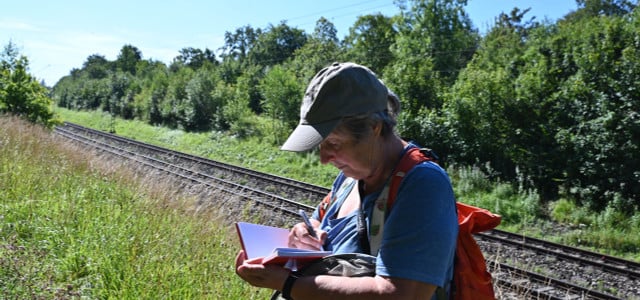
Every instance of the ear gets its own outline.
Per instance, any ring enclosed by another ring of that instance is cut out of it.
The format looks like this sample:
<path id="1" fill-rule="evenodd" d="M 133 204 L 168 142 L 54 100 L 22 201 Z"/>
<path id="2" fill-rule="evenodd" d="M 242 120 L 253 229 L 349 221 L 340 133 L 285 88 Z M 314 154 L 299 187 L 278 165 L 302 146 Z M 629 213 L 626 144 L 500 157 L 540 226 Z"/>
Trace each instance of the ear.
<path id="1" fill-rule="evenodd" d="M 383 125 L 382 122 L 380 122 L 373 126 L 373 131 L 375 136 L 381 136 L 381 133 Z"/>

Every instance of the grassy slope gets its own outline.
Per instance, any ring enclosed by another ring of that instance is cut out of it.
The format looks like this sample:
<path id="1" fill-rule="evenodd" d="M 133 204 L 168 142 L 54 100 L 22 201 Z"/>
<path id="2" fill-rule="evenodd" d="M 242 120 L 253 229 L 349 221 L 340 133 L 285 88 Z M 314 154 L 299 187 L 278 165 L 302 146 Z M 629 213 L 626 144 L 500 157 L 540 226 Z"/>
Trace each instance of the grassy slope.
<path id="1" fill-rule="evenodd" d="M 192 199 L 178 195 L 167 186 L 158 185 L 152 180 L 146 181 L 111 165 L 107 165 L 61 143 L 48 132 L 15 119 L 0 116 L 0 239 L 0 299 L 63 299 L 79 297 L 113 299 L 266 299 L 270 291 L 255 289 L 242 282 L 234 273 L 233 263 L 238 244 L 228 227 L 221 226 L 214 212 L 194 209 Z"/>

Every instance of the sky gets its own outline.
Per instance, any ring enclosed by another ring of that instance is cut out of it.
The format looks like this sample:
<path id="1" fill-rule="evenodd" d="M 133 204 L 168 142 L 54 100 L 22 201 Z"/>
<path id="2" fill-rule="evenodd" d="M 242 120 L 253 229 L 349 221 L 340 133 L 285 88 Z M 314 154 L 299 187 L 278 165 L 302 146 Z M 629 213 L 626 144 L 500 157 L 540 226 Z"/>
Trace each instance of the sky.
<path id="1" fill-rule="evenodd" d="M 18 49 L 20 54 L 29 58 L 29 72 L 39 80 L 44 80 L 47 86 L 53 86 L 60 78 L 69 74 L 72 69 L 81 67 L 88 57 L 95 54 L 102 55 L 108 60 L 115 60 L 123 45 L 132 45 L 140 50 L 144 59 L 153 59 L 168 64 L 178 55 L 180 50 L 187 47 L 216 50 L 224 45 L 224 34 L 248 25 L 254 28 L 264 29 L 285 21 L 287 25 L 312 33 L 318 19 L 323 16 L 334 24 L 339 38 L 343 38 L 360 15 L 380 13 L 389 17 L 400 12 L 392 0 L 264 0 L 260 1 L 242 0 L 111 0 L 107 1 L 81 0 L 42 1 L 32 0 L 0 0 L 0 44 L 2 51 L 11 41 Z M 521 9 L 532 8 L 525 17 L 534 17 L 540 21 L 546 19 L 554 21 L 577 9 L 575 0 L 469 0 L 465 9 L 475 26 L 482 33 L 486 31 L 501 12 L 509 13 L 515 6 Z"/>

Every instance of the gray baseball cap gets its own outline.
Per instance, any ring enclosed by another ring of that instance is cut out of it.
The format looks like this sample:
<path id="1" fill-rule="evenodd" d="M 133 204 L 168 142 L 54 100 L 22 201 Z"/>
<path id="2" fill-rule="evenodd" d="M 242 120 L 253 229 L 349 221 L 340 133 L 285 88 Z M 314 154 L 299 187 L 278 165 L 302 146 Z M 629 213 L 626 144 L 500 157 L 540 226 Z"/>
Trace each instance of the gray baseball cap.
<path id="1" fill-rule="evenodd" d="M 353 63 L 335 63 L 323 69 L 316 74 L 307 87 L 300 110 L 300 121 L 298 125 L 281 148 L 283 150 L 300 152 L 309 150 L 320 144 L 340 122 L 342 118 L 368 113 L 382 111 L 387 109 L 389 90 L 376 76 L 371 70 L 366 67 Z"/>

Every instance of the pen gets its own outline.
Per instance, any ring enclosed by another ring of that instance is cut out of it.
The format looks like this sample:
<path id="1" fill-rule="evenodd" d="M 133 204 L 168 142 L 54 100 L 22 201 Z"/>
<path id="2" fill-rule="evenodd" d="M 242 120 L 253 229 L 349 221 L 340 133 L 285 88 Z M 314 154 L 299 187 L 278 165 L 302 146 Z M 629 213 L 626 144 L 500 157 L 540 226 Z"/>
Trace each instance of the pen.
<path id="1" fill-rule="evenodd" d="M 300 208 L 299 213 L 307 227 L 309 233 L 312 237 L 317 238 L 316 232 L 315 231 L 306 213 L 301 209 Z"/>

